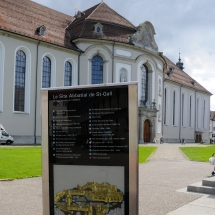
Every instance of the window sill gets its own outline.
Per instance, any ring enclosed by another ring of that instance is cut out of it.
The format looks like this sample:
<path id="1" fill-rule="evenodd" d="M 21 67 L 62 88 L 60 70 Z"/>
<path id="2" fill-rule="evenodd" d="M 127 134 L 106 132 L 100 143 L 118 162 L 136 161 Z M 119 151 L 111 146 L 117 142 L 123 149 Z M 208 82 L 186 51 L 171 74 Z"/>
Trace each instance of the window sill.
<path id="1" fill-rule="evenodd" d="M 25 112 L 14 111 L 13 113 L 16 114 L 29 115 L 29 113 Z"/>

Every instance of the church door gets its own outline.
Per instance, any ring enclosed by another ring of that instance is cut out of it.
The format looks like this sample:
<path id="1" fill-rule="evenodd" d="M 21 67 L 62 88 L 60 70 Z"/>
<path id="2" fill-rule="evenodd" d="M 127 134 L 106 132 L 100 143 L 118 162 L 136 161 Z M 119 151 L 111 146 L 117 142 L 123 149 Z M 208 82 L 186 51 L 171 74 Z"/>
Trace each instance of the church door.
<path id="1" fill-rule="evenodd" d="M 145 120 L 144 125 L 144 138 L 143 136 L 144 142 L 150 142 L 150 122 L 147 118 L 147 120 Z"/>

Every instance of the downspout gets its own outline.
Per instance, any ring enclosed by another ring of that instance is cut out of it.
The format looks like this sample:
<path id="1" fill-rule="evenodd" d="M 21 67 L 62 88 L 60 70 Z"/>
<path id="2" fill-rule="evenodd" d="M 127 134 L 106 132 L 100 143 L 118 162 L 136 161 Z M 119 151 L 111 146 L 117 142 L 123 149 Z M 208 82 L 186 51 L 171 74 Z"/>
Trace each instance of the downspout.
<path id="1" fill-rule="evenodd" d="M 179 105 L 180 109 L 179 114 L 180 112 L 179 117 L 180 122 L 179 125 L 179 142 L 181 142 L 181 113 L 182 109 L 181 104 L 181 87 L 184 85 L 181 85 L 180 88 L 180 107 Z"/>
<path id="2" fill-rule="evenodd" d="M 113 44 L 112 55 L 112 83 L 113 83 L 114 69 L 114 55 L 115 57 L 114 53 L 115 49 L 114 51 L 115 44 L 115 40 Z"/>
<path id="3" fill-rule="evenodd" d="M 80 57 L 82 53 L 83 52 L 80 52 L 78 58 L 78 75 L 77 73 L 78 77 L 78 85 L 80 85 L 80 74 L 79 76 L 80 70 Z"/>
<path id="4" fill-rule="evenodd" d="M 165 112 L 164 107 L 165 98 L 164 87 L 164 83 L 165 79 L 164 78 L 164 74 L 163 77 L 163 84 L 162 89 L 163 87 L 162 92 L 162 96 L 163 94 L 162 98 L 163 102 L 162 103 L 162 117 L 161 124 L 162 122 L 161 131 L 161 135 L 164 139 L 163 133 L 164 127 L 164 110 Z M 163 70 L 163 75 L 164 73 L 164 68 Z"/>
<path id="5" fill-rule="evenodd" d="M 36 135 L 36 122 L 37 106 L 37 81 L 38 77 L 37 79 L 38 73 L 38 56 L 39 58 L 38 53 L 38 51 L 40 43 L 40 40 L 37 45 L 37 49 L 36 62 L 36 67 L 35 82 L 35 105 L 34 120 L 34 143 L 35 145 L 37 140 Z"/>
<path id="6" fill-rule="evenodd" d="M 195 93 L 195 104 L 194 117 L 194 140 L 195 142 L 195 138 L 196 124 L 196 107 L 197 109 L 196 104 L 196 90 Z M 198 116 L 197 115 L 197 117 L 198 117 Z"/>
<path id="7" fill-rule="evenodd" d="M 164 127 L 164 100 L 165 102 L 164 98 L 165 94 L 164 96 L 164 88 L 165 76 L 164 74 L 165 70 L 165 66 L 167 69 L 167 64 L 165 59 L 162 55 L 164 54 L 161 52 L 160 51 L 160 55 L 164 61 L 165 62 L 163 68 L 163 78 L 162 76 L 163 80 L 163 84 L 162 89 L 163 87 L 162 92 L 162 110 L 161 115 L 162 113 L 162 117 L 161 124 L 162 122 L 161 129 L 161 135 L 164 139 L 163 133 Z"/>

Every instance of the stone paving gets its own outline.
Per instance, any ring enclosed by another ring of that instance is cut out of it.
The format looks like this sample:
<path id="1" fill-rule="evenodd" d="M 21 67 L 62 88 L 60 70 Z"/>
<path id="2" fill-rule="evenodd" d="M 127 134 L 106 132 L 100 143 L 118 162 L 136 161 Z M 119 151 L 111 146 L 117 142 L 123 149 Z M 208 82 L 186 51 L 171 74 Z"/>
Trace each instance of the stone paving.
<path id="1" fill-rule="evenodd" d="M 178 192 L 186 188 L 188 184 L 196 183 L 209 176 L 211 172 L 212 168 L 208 163 L 188 161 L 178 149 L 182 145 L 178 144 L 163 144 L 146 144 L 149 145 L 158 146 L 157 150 L 150 158 L 150 162 L 139 165 L 139 215 L 163 215 L 168 214 L 173 211 L 192 202 L 197 199 L 201 198 L 204 195 L 182 192 Z M 5 215 L 42 215 L 42 182 L 41 177 L 37 178 L 9 181 L 0 181 L 0 194 L 1 198 L 0 205 L 0 214 Z M 194 144 L 188 144 L 184 146 L 197 146 Z M 186 215 L 178 213 L 172 213 L 170 214 Z M 129 214 L 133 215 L 137 214 Z"/>
<path id="2" fill-rule="evenodd" d="M 201 181 L 201 180 L 210 176 L 211 171 L 211 167 L 208 163 L 188 161 L 178 148 L 180 147 L 185 147 L 179 144 L 163 144 L 146 144 L 149 145 L 158 146 L 157 150 L 150 158 L 150 162 L 145 164 L 139 165 L 139 215 L 164 215 L 197 199 L 202 197 L 203 195 L 184 192 L 178 192 L 177 190 L 185 188 L 190 184 Z M 196 144 L 187 144 L 184 146 L 196 146 Z"/>

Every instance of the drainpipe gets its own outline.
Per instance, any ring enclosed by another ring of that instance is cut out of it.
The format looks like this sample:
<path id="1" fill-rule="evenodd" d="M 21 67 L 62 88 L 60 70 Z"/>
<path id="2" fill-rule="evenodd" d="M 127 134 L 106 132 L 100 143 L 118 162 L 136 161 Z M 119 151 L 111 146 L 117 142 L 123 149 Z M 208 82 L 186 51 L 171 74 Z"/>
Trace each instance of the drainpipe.
<path id="1" fill-rule="evenodd" d="M 195 140 L 196 136 L 195 138 L 196 124 L 196 117 L 199 117 L 197 116 L 196 115 L 196 107 L 197 109 L 196 104 L 196 90 L 195 93 L 195 104 L 194 117 L 194 142 Z"/>
<path id="2" fill-rule="evenodd" d="M 36 134 L 36 123 L 37 125 L 36 121 L 37 107 L 37 81 L 38 77 L 37 79 L 38 73 L 38 51 L 40 43 L 40 40 L 37 45 L 37 49 L 36 62 L 36 67 L 35 82 L 35 105 L 34 120 L 34 144 L 36 144 L 36 139 L 37 141 Z"/>
<path id="3" fill-rule="evenodd" d="M 179 141 L 181 141 L 181 120 L 182 122 L 181 117 L 181 111 L 182 111 L 181 107 L 182 109 L 181 104 L 181 87 L 184 85 L 181 85 L 180 88 L 180 107 L 179 105 L 180 109 L 179 114 L 180 112 L 179 117 L 180 122 L 179 125 Z"/>
<path id="4" fill-rule="evenodd" d="M 114 55 L 115 57 L 114 52 L 115 40 L 113 44 L 112 55 L 112 83 L 113 83 L 114 69 Z"/>
<path id="5" fill-rule="evenodd" d="M 78 85 L 80 85 L 80 74 L 79 76 L 80 70 L 80 57 L 82 53 L 83 52 L 80 52 L 78 58 L 78 75 L 77 73 L 78 77 Z"/>

